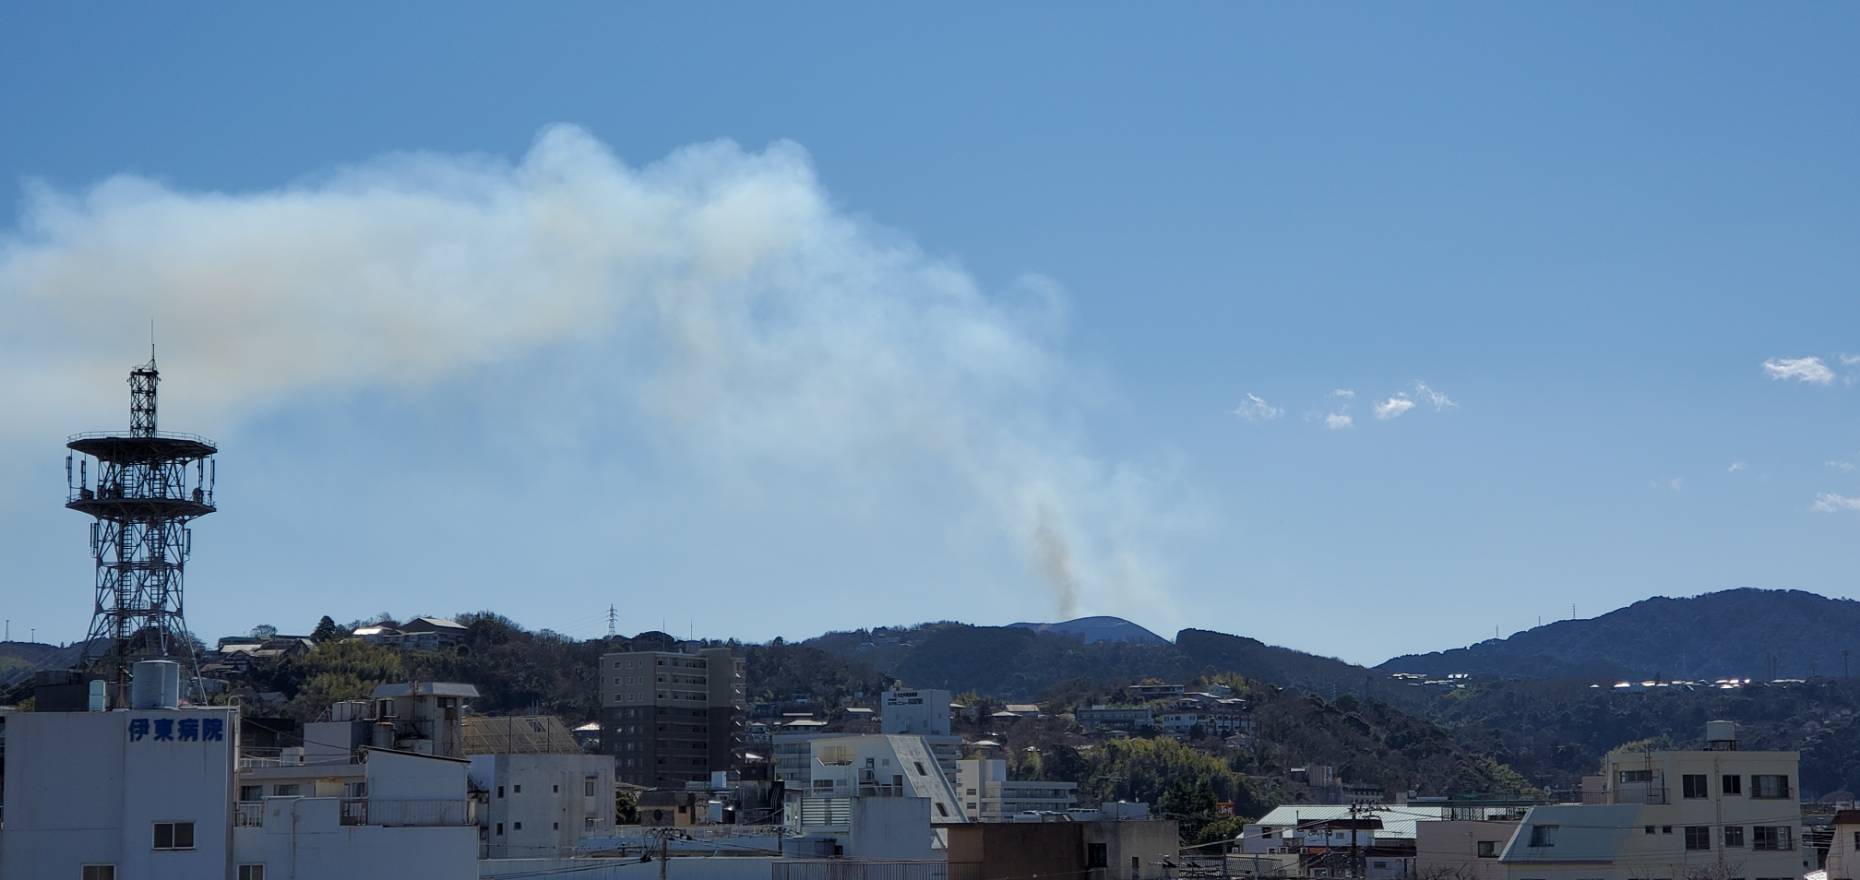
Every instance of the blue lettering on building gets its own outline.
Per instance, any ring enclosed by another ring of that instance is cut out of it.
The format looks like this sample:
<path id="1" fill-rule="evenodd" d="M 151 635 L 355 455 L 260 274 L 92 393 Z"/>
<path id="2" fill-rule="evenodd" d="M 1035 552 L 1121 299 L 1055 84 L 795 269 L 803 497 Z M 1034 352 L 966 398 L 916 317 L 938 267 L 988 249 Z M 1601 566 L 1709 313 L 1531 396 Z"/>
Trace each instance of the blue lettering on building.
<path id="1" fill-rule="evenodd" d="M 127 732 L 129 742 L 149 741 L 170 743 L 179 742 L 225 742 L 225 719 L 214 717 L 210 718 L 132 718 L 128 720 Z"/>

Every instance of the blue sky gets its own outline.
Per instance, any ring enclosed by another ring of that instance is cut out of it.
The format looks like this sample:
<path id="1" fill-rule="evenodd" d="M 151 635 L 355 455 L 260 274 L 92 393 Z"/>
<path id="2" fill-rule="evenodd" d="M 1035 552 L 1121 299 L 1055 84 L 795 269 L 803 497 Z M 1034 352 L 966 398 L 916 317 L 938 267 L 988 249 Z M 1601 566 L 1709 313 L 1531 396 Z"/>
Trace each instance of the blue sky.
<path id="1" fill-rule="evenodd" d="M 0 429 L 5 616 L 54 640 L 81 637 L 91 602 L 82 518 L 60 509 L 63 435 L 125 421 L 122 375 L 139 357 L 151 312 L 164 345 L 164 426 L 220 438 L 222 512 L 197 524 L 189 621 L 208 638 L 253 626 L 494 608 L 528 625 L 592 636 L 616 604 L 622 626 L 752 638 L 949 617 L 988 623 L 1114 612 L 1164 632 L 1201 625 L 1361 662 L 1468 643 L 1570 613 L 1590 616 L 1646 596 L 1760 585 L 1860 597 L 1859 373 L 1860 205 L 1860 10 L 1840 4 L 1703 4 L 1253 5 L 923 9 L 404 4 L 313 9 L 11 7 L 0 14 L 0 373 L 13 426 Z"/>

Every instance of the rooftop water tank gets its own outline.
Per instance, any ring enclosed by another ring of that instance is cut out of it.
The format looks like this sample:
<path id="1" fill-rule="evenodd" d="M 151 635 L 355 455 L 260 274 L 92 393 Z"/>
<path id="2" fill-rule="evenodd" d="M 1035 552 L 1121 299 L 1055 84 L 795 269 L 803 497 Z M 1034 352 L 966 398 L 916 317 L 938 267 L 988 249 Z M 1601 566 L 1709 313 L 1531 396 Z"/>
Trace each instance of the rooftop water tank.
<path id="1" fill-rule="evenodd" d="M 141 710 L 178 708 L 180 697 L 180 664 L 167 660 L 146 660 L 135 663 L 132 668 L 130 708 Z"/>
<path id="2" fill-rule="evenodd" d="M 1736 723 L 1728 720 L 1713 720 L 1706 723 L 1706 739 L 1710 750 L 1736 750 L 1738 739 Z"/>

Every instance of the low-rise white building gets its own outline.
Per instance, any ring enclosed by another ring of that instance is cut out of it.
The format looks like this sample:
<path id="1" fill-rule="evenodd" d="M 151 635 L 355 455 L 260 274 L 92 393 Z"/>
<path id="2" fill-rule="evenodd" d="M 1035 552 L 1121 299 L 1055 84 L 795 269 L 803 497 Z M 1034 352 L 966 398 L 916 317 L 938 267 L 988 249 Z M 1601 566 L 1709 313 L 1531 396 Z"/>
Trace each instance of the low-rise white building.
<path id="1" fill-rule="evenodd" d="M 237 710 L 218 708 L 155 708 L 102 712 L 28 712 L 9 715 L 7 726 L 6 821 L 0 832 L 0 876 L 11 878 L 76 878 L 80 880 L 184 880 L 233 877 L 231 797 L 236 764 Z"/>
<path id="2" fill-rule="evenodd" d="M 1801 812 L 1797 785 L 1799 757 L 1795 751 L 1740 751 L 1734 725 L 1727 722 L 1709 723 L 1706 749 L 1614 752 L 1606 758 L 1599 802 L 1532 807 L 1500 858 L 1507 880 L 1639 880 L 1643 878 L 1745 878 L 1749 880 L 1787 880 L 1801 876 L 1810 868 L 1800 850 Z"/>
<path id="3" fill-rule="evenodd" d="M 474 788 L 484 792 L 486 811 L 480 822 L 484 830 L 486 857 L 495 859 L 549 857 L 573 854 L 582 837 L 612 835 L 615 822 L 614 767 L 612 757 L 583 754 L 544 753 L 471 755 L 470 776 Z"/>
<path id="4" fill-rule="evenodd" d="M 881 699 L 880 724 L 882 733 L 933 736 L 947 736 L 951 734 L 952 695 L 949 691 L 937 689 L 894 689 L 883 692 Z"/>
<path id="5" fill-rule="evenodd" d="M 1024 814 L 1063 813 L 1077 807 L 1077 782 L 1012 780 L 1007 776 L 1007 761 L 1000 759 L 971 759 L 958 762 L 957 788 L 961 794 L 965 812 L 971 821 L 1009 821 Z"/>

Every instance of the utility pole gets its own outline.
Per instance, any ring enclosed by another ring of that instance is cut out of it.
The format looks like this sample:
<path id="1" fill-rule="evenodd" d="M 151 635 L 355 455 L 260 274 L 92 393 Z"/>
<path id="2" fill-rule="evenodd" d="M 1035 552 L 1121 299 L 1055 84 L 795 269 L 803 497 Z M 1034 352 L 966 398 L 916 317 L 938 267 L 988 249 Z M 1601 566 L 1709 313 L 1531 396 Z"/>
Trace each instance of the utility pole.
<path id="1" fill-rule="evenodd" d="M 1349 876 L 1360 879 L 1363 875 L 1361 869 L 1362 865 L 1359 854 L 1358 821 L 1358 806 L 1354 802 L 1350 806 L 1350 820 L 1349 824 L 1350 846 Z"/>
<path id="2" fill-rule="evenodd" d="M 667 880 L 668 874 L 669 837 L 667 833 L 668 829 L 661 829 L 660 836 L 660 854 L 658 870 L 659 880 Z"/>

